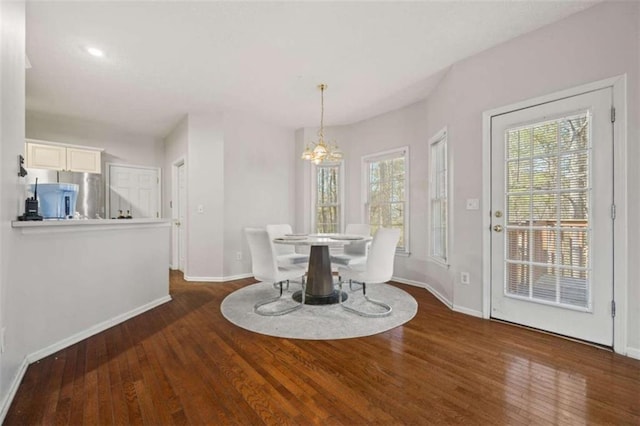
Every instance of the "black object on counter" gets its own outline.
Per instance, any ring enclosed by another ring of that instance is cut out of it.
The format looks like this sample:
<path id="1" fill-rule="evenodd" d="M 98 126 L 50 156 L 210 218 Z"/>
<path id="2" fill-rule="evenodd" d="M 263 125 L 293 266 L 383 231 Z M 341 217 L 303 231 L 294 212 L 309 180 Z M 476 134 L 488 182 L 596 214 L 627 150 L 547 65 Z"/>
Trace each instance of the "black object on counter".
<path id="1" fill-rule="evenodd" d="M 64 198 L 65 202 L 65 218 L 70 218 L 72 217 L 70 211 L 70 198 L 69 196 L 65 196 Z"/>
<path id="2" fill-rule="evenodd" d="M 25 211 L 23 215 L 18 217 L 18 221 L 42 221 L 43 217 L 38 214 L 38 208 L 39 206 L 37 198 L 37 191 L 38 177 L 36 180 L 34 192 L 34 196 L 26 199 L 25 202 Z"/>

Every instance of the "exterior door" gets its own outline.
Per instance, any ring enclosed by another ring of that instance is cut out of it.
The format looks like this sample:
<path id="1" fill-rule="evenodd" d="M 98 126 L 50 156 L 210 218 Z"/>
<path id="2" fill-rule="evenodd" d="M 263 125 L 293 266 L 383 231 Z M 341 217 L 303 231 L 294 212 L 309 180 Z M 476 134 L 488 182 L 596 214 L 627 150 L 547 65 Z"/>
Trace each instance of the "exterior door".
<path id="1" fill-rule="evenodd" d="M 612 90 L 607 88 L 492 117 L 491 259 L 491 316 L 500 319 L 608 346 L 613 346 L 613 320 L 612 316 L 613 282 L 613 146 L 611 114 Z"/>
<path id="2" fill-rule="evenodd" d="M 134 218 L 159 218 L 159 196 L 160 190 L 159 185 L 159 170 L 154 168 L 150 168 L 131 166 L 115 165 L 109 164 L 108 186 L 109 218 L 113 218 L 118 217 L 121 210 L 124 215 L 128 213 Z"/>

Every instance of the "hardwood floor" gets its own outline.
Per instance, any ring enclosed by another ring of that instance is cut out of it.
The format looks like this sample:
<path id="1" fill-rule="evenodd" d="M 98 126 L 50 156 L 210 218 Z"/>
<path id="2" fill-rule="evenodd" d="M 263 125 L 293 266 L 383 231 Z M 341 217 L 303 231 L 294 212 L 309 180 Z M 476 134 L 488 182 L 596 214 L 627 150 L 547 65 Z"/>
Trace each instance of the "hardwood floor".
<path id="1" fill-rule="evenodd" d="M 378 335 L 362 338 L 331 341 L 290 340 L 259 335 L 234 326 L 223 318 L 218 307 L 226 295 L 254 280 L 242 280 L 221 284 L 185 283 L 179 273 L 171 273 L 172 301 L 30 365 L 5 420 L 5 425 L 58 424 L 144 424 L 148 425 L 195 424 L 285 425 L 328 424 L 360 425 L 365 424 L 640 424 L 640 362 L 601 349 L 497 322 L 483 320 L 450 311 L 424 289 L 397 284 L 415 297 L 419 305 L 417 316 L 405 325 Z"/>

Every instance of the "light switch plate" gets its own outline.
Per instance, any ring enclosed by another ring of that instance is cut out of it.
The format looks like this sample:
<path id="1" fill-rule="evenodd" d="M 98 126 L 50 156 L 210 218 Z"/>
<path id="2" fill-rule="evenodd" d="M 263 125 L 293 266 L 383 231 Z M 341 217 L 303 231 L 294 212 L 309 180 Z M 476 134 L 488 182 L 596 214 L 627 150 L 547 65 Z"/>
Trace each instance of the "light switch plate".
<path id="1" fill-rule="evenodd" d="M 479 208 L 479 199 L 476 198 L 466 199 L 466 209 L 469 210 L 478 210 Z"/>

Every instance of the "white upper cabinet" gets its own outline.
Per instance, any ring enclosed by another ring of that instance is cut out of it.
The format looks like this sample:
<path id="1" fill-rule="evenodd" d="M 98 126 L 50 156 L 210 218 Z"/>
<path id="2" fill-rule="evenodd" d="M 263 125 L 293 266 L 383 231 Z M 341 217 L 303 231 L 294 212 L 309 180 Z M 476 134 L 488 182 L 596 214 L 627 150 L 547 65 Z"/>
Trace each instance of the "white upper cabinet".
<path id="1" fill-rule="evenodd" d="M 67 169 L 71 171 L 91 173 L 101 173 L 101 152 L 96 150 L 91 150 L 68 147 L 66 149 L 66 159 Z"/>
<path id="2" fill-rule="evenodd" d="M 26 163 L 28 168 L 50 169 L 54 170 L 67 171 L 90 173 L 101 173 L 101 149 L 95 148 L 74 146 L 54 143 L 49 143 L 42 141 L 26 140 Z"/>
<path id="3" fill-rule="evenodd" d="M 66 170 L 66 148 L 61 146 L 47 145 L 27 142 L 26 149 L 27 167 L 31 168 L 35 168 L 59 170 Z"/>

